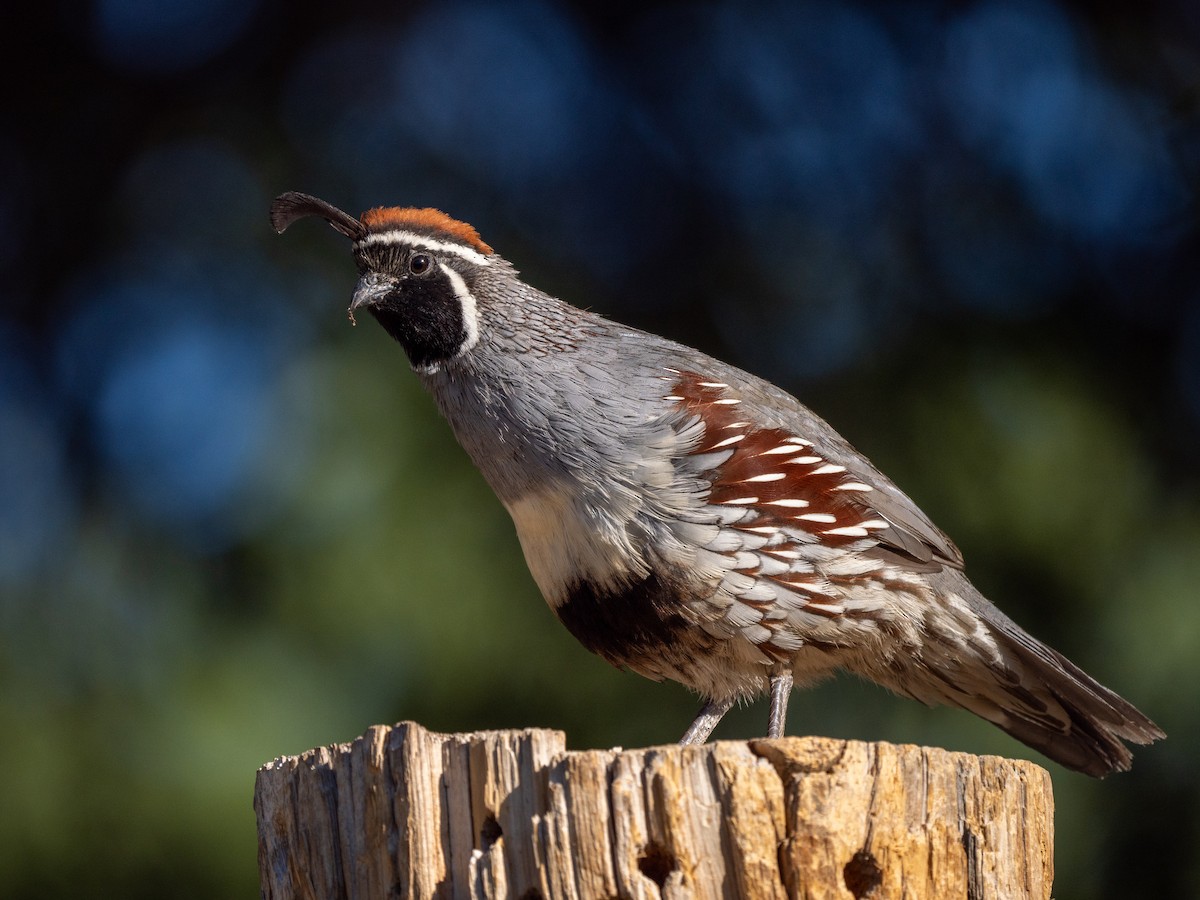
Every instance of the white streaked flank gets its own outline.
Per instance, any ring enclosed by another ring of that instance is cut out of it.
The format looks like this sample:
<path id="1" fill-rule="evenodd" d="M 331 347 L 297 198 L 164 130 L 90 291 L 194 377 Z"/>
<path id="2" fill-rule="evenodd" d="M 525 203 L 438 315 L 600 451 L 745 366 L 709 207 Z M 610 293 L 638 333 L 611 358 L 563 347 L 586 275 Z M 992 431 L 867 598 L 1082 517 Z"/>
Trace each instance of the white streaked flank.
<path id="1" fill-rule="evenodd" d="M 451 253 L 478 265 L 490 265 L 491 261 L 487 256 L 473 249 L 457 243 L 438 240 L 418 233 L 402 230 L 391 230 L 370 233 L 355 243 L 355 249 L 377 244 L 403 243 L 425 248 L 437 252 Z"/>
<path id="2" fill-rule="evenodd" d="M 758 456 L 764 456 L 782 454 L 795 454 L 803 451 L 797 445 L 785 444 L 761 452 Z"/>
<path id="3" fill-rule="evenodd" d="M 872 487 L 864 483 L 851 481 L 852 482 L 844 482 L 833 487 L 832 490 L 847 491 L 869 492 L 874 490 Z"/>
<path id="4" fill-rule="evenodd" d="M 845 526 L 824 531 L 822 534 L 836 536 L 861 537 L 868 537 L 868 532 L 864 526 Z"/>
<path id="5" fill-rule="evenodd" d="M 811 475 L 834 474 L 845 472 L 845 467 L 833 464 L 827 464 L 816 469 L 809 473 Z"/>
<path id="6" fill-rule="evenodd" d="M 824 604 L 813 602 L 808 602 L 805 607 L 806 610 L 814 610 L 833 615 L 842 615 L 845 611 L 845 607 L 841 605 Z"/>
<path id="7" fill-rule="evenodd" d="M 713 449 L 715 449 L 731 445 L 739 442 L 745 439 L 746 435 L 744 434 L 741 434 L 732 436 L 721 441 L 714 445 Z"/>
<path id="8" fill-rule="evenodd" d="M 725 383 L 717 382 L 709 382 L 703 381 L 697 383 L 699 386 L 709 388 L 720 389 L 727 388 L 729 385 Z"/>
<path id="9" fill-rule="evenodd" d="M 713 401 L 714 405 L 736 405 L 742 402 L 740 399 L 734 398 L 724 398 Z"/>
<path id="10" fill-rule="evenodd" d="M 783 461 L 789 464 L 802 464 L 806 465 L 818 463 L 823 461 L 823 458 L 818 456 L 803 456 Z"/>
<path id="11" fill-rule="evenodd" d="M 834 597 L 838 596 L 838 592 L 827 581 L 815 582 L 810 581 L 797 586 L 809 593 L 821 594 L 825 596 Z"/>
<path id="12" fill-rule="evenodd" d="M 767 502 L 767 505 L 777 506 L 787 508 L 803 508 L 809 506 L 809 502 L 805 500 L 796 498 L 785 498 Z"/>
<path id="13" fill-rule="evenodd" d="M 725 501 L 720 505 L 749 505 L 756 504 L 759 499 L 757 496 L 752 496 L 748 497 L 744 497 Z"/>
<path id="14" fill-rule="evenodd" d="M 836 523 L 837 517 L 833 515 L 824 513 L 807 513 L 796 516 L 797 519 L 825 524 L 831 524 Z"/>
<path id="15" fill-rule="evenodd" d="M 750 477 L 742 480 L 742 483 L 772 482 L 782 480 L 787 477 L 785 473 L 768 473 Z"/>

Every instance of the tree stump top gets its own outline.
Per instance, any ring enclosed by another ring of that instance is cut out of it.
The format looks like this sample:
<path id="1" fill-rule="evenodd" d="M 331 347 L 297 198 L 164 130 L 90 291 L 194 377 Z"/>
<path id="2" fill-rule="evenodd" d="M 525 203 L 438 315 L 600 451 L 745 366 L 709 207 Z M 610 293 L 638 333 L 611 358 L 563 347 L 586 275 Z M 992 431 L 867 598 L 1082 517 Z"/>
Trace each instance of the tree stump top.
<path id="1" fill-rule="evenodd" d="M 566 751 L 563 733 L 537 729 L 441 735 L 412 723 L 373 727 L 357 740 L 275 760 L 259 769 L 255 790 L 262 892 L 265 898 L 840 898 L 1049 898 L 1053 873 L 1053 803 L 1049 774 L 1034 763 L 913 746 L 817 738 L 718 742 L 696 747 L 667 746 L 636 750 Z"/>

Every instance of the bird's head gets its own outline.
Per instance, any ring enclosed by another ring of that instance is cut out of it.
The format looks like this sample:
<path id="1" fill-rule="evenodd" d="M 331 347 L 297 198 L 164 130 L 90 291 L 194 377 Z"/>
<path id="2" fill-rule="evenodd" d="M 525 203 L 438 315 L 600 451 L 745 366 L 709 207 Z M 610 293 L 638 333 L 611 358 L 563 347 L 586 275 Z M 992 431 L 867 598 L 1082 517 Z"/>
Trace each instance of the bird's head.
<path id="1" fill-rule="evenodd" d="M 442 363 L 468 352 L 479 340 L 479 314 L 474 291 L 484 271 L 500 262 L 491 247 L 484 243 L 472 226 L 454 219 L 439 210 L 426 208 L 374 208 L 356 218 L 320 199 L 302 193 L 288 192 L 275 199 L 270 212 L 272 226 L 281 233 L 298 219 L 314 216 L 325 219 L 334 229 L 351 239 L 359 278 L 349 309 L 352 322 L 355 311 L 366 308 L 393 338 L 403 346 L 414 368 L 424 371 L 435 371 Z"/>

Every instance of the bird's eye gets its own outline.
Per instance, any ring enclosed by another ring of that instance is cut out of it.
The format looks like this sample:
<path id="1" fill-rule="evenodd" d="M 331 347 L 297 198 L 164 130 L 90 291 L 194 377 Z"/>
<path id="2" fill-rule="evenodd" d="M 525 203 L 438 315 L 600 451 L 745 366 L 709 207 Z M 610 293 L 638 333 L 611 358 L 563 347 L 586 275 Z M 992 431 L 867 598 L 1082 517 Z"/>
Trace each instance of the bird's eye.
<path id="1" fill-rule="evenodd" d="M 432 261 L 429 255 L 423 254 L 416 254 L 409 260 L 409 273 L 419 276 L 425 274 L 432 267 Z"/>

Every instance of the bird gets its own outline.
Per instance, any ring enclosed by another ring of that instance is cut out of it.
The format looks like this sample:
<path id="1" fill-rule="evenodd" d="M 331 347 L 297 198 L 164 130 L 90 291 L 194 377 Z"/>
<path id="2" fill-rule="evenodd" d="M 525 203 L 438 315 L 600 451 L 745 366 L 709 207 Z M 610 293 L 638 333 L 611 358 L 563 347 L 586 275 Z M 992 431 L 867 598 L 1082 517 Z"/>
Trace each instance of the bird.
<path id="1" fill-rule="evenodd" d="M 700 696 L 703 706 L 679 742 L 704 743 L 733 704 L 770 695 L 767 738 L 782 737 L 791 691 L 845 670 L 919 702 L 967 709 L 1066 767 L 1097 777 L 1131 768 L 1131 744 L 1149 744 L 1166 734 L 1130 703 L 1017 625 L 971 585 L 959 549 L 910 498 L 818 416 L 782 388 L 700 351 L 578 308 L 533 287 L 469 225 L 433 208 L 375 207 L 356 217 L 312 195 L 287 191 L 270 206 L 270 223 L 279 234 L 299 219 L 317 216 L 350 240 L 358 277 L 347 314 L 368 312 L 399 345 L 460 443 L 511 517 L 531 575 L 556 617 L 585 648 L 616 666 L 658 681 L 678 681 Z"/>

